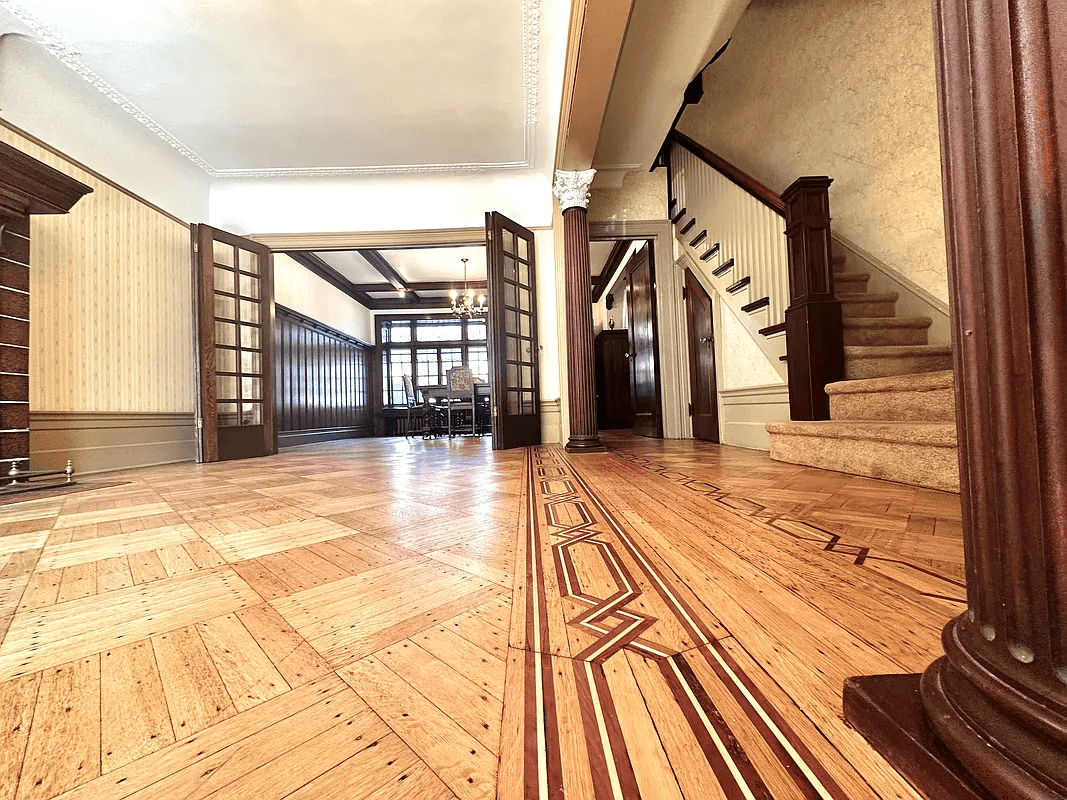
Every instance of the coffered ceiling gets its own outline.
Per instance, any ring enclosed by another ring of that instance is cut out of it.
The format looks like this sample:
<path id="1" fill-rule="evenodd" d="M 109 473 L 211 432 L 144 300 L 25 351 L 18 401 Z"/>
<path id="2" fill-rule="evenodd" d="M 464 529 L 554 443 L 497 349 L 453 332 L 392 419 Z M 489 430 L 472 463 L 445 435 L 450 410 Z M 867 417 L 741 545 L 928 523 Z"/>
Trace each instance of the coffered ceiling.
<path id="1" fill-rule="evenodd" d="M 308 176 L 370 173 L 458 171 L 525 166 L 530 162 L 530 126 L 536 121 L 540 0 L 360 0 L 268 0 L 171 0 L 157 3 L 140 0 L 0 0 L 0 33 L 15 32 L 33 39 L 212 176 Z"/>

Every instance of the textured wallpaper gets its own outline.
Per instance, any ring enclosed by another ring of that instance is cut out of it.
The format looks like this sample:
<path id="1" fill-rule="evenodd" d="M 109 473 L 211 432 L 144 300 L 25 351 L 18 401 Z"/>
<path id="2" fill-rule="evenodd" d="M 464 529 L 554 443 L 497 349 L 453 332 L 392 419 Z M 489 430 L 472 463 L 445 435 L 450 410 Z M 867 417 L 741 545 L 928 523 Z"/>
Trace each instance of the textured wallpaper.
<path id="1" fill-rule="evenodd" d="M 785 383 L 781 376 L 728 305 L 721 301 L 717 304 L 721 310 L 720 317 L 721 329 L 718 333 L 720 344 L 721 369 L 723 377 L 723 389 L 729 389 Z"/>
<path id="2" fill-rule="evenodd" d="M 836 180 L 830 191 L 834 229 L 942 300 L 948 301 L 931 4 L 926 0 L 754 0 L 741 18 L 726 53 L 704 73 L 704 100 L 686 110 L 678 128 L 780 193 L 800 175 L 828 175 Z"/>
<path id="3" fill-rule="evenodd" d="M 194 344 L 192 312 L 192 274 L 189 228 L 6 128 L 0 127 L 1 140 L 92 187 L 94 192 L 81 199 L 68 215 L 39 215 L 31 218 L 30 290 L 30 411 L 145 412 L 192 412 L 194 407 Z"/>
<path id="4" fill-rule="evenodd" d="M 590 191 L 589 220 L 597 221 L 663 220 L 667 215 L 666 169 L 659 169 L 654 172 L 638 171 L 626 172 L 620 186 L 611 185 L 599 175 L 595 176 Z M 615 177 L 610 173 L 601 173 L 605 177 Z"/>

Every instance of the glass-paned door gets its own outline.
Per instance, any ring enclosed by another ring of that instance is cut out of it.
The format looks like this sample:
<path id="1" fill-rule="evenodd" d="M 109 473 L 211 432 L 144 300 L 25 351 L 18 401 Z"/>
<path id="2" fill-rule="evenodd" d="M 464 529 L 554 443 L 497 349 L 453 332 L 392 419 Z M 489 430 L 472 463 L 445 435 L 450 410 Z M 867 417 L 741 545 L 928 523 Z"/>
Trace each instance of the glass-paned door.
<path id="1" fill-rule="evenodd" d="M 489 350 L 491 354 L 493 409 L 493 449 L 507 449 L 541 443 L 541 431 L 536 313 L 534 244 L 532 232 L 497 212 L 486 214 L 486 234 L 488 265 L 489 325 Z"/>
<path id="2" fill-rule="evenodd" d="M 272 353 L 274 312 L 272 263 L 269 247 L 202 224 L 192 226 L 193 249 L 198 285 L 199 414 L 198 419 L 200 460 L 205 462 L 263 456 L 277 451 L 274 414 Z"/>

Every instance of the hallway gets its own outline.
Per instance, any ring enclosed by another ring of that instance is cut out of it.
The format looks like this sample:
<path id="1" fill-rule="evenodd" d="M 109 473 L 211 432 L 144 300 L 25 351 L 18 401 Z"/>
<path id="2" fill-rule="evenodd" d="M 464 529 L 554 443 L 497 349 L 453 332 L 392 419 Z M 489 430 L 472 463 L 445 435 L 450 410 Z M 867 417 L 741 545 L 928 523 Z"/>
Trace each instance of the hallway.
<path id="1" fill-rule="evenodd" d="M 917 671 L 937 655 L 942 624 L 964 608 L 958 496 L 773 462 L 765 454 L 693 442 L 650 440 L 611 436 L 609 455 L 568 456 L 556 446 L 493 453 L 486 440 L 362 439 L 310 446 L 257 460 L 141 470 L 110 478 L 124 484 L 0 508 L 0 799 L 21 798 L 533 798 L 911 798 L 919 795 L 841 720 L 841 684 L 851 675 Z"/>

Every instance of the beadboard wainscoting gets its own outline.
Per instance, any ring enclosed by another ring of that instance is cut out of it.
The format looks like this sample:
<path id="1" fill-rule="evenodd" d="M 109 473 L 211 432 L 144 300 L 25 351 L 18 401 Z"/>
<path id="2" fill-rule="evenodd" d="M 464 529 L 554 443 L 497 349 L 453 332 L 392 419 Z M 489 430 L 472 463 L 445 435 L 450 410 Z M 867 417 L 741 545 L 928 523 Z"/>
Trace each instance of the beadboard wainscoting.
<path id="1" fill-rule="evenodd" d="M 30 463 L 32 469 L 62 469 L 70 459 L 78 475 L 195 460 L 195 415 L 190 412 L 159 413 L 139 412 L 100 412 L 30 411 Z"/>

